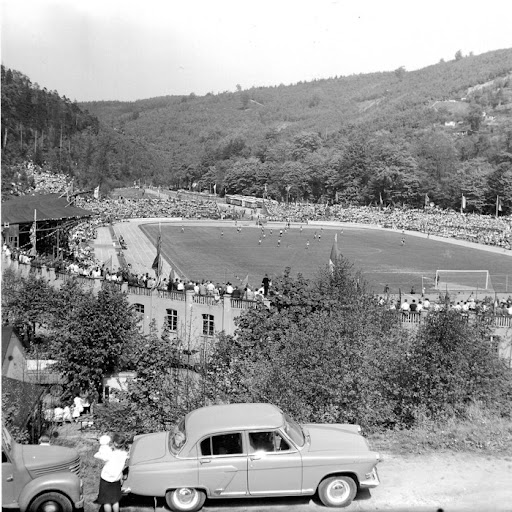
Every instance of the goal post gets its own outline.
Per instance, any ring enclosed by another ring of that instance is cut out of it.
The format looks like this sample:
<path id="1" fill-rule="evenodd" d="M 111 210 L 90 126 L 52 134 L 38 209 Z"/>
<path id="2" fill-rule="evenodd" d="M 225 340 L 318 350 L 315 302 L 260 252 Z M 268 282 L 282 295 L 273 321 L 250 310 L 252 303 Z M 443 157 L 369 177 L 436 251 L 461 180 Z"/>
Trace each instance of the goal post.
<path id="1" fill-rule="evenodd" d="M 488 270 L 437 270 L 436 273 L 435 284 L 435 288 L 442 290 L 446 289 L 453 290 L 490 290 L 492 287 Z"/>

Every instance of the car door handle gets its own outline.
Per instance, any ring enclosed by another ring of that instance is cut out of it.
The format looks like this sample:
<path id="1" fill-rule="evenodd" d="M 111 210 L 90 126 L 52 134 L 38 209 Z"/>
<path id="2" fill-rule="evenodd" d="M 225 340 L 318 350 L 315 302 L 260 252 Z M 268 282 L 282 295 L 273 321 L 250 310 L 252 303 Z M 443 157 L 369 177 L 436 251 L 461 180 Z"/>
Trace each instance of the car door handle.
<path id="1" fill-rule="evenodd" d="M 250 459 L 253 460 L 259 460 L 263 457 L 259 454 L 254 454 L 250 456 Z"/>
<path id="2" fill-rule="evenodd" d="M 10 482 L 14 480 L 12 473 L 11 475 L 7 476 L 6 479 L 7 482 Z"/>
<path id="3" fill-rule="evenodd" d="M 201 459 L 200 462 L 202 464 L 210 463 L 211 461 L 211 459 Z"/>

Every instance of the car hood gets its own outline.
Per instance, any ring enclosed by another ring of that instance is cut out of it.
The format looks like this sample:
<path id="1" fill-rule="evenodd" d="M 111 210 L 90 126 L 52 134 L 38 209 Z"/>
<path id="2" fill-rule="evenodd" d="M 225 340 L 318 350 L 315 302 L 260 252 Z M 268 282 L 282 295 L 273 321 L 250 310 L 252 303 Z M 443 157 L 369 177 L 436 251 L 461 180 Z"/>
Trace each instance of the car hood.
<path id="1" fill-rule="evenodd" d="M 359 453 L 369 451 L 368 443 L 364 437 L 356 431 L 357 427 L 332 424 L 310 424 L 304 425 L 307 433 L 310 438 L 310 452 L 333 451 L 341 451 L 345 454 Z"/>
<path id="2" fill-rule="evenodd" d="M 163 457 L 170 453 L 168 447 L 168 432 L 160 432 L 158 433 L 145 434 L 136 437 L 130 450 L 129 465 L 133 465 L 153 461 Z"/>
<path id="3" fill-rule="evenodd" d="M 33 478 L 47 474 L 56 472 L 69 471 L 76 473 L 80 472 L 80 460 L 77 451 L 71 448 L 59 446 L 29 445 L 22 445 L 21 448 L 23 460 L 25 467 L 29 471 Z"/>

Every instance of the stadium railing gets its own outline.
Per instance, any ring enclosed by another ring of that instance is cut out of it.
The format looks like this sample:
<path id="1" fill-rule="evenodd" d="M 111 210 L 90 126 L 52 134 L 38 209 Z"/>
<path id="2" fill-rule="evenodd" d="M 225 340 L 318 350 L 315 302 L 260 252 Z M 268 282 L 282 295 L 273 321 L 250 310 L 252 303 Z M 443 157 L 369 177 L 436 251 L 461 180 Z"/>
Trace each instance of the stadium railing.
<path id="1" fill-rule="evenodd" d="M 216 296 L 202 295 L 194 295 L 193 298 L 193 302 L 198 304 L 215 305 L 222 305 L 222 301 L 220 300 L 220 296 L 214 297 Z"/>

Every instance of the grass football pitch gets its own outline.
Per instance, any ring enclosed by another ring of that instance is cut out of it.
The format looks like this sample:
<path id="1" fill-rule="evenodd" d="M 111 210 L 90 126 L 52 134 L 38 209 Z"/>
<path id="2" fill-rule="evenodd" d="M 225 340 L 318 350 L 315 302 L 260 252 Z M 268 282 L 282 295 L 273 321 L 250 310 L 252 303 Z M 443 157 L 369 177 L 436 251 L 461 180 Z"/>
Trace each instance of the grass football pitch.
<path id="1" fill-rule="evenodd" d="M 303 225 L 302 230 L 296 224 L 285 233 L 283 224 L 268 224 L 262 232 L 259 226 L 244 224 L 239 232 L 233 222 L 207 224 L 203 222 L 196 225 L 191 223 L 183 225 L 177 223 L 141 224 L 140 229 L 155 245 L 160 228 L 162 236 L 162 255 L 177 271 L 179 275 L 196 280 L 208 279 L 221 283 L 230 282 L 237 284 L 248 275 L 251 286 L 259 286 L 265 273 L 272 277 L 283 273 L 285 267 L 291 267 L 292 274 L 302 273 L 305 277 L 314 278 L 320 268 L 327 266 L 335 234 L 338 233 L 338 246 L 340 253 L 352 263 L 355 270 L 361 270 L 372 292 L 382 293 L 385 285 L 389 285 L 390 293 L 409 293 L 412 287 L 420 294 L 422 284 L 428 292 L 433 292 L 436 269 L 457 270 L 489 270 L 495 291 L 511 291 L 512 283 L 508 283 L 508 290 L 504 287 L 507 272 L 512 280 L 512 261 L 511 256 L 430 239 L 420 236 L 405 235 L 405 245 L 401 245 L 402 233 L 392 231 L 354 227 L 335 228 Z M 283 229 L 283 235 L 279 238 L 279 231 Z"/>

